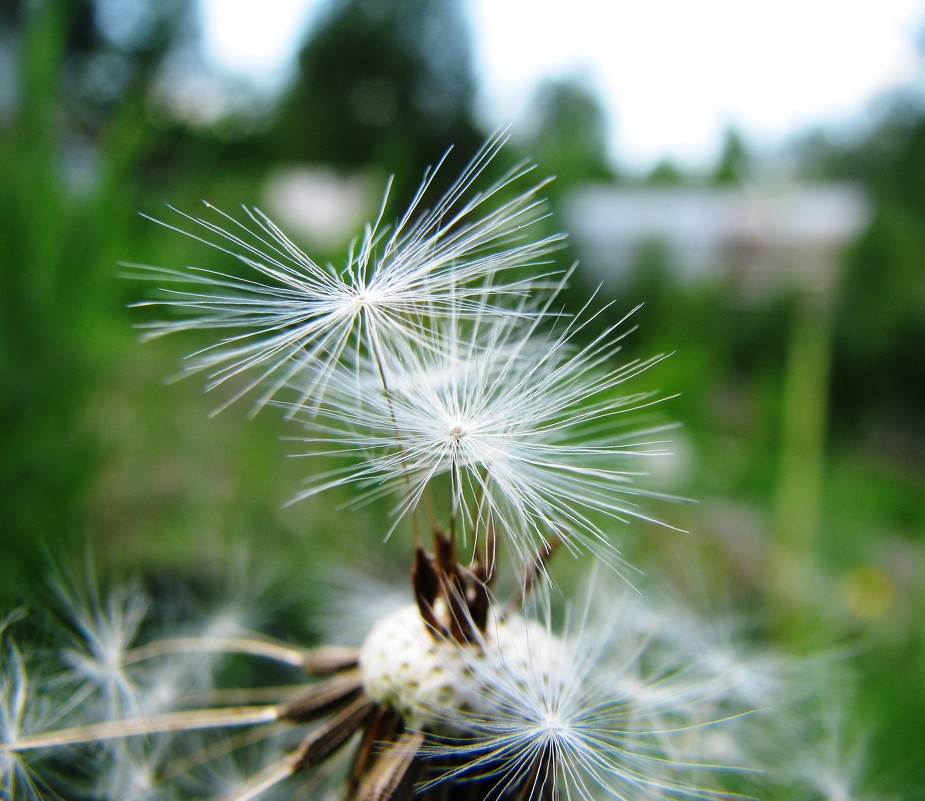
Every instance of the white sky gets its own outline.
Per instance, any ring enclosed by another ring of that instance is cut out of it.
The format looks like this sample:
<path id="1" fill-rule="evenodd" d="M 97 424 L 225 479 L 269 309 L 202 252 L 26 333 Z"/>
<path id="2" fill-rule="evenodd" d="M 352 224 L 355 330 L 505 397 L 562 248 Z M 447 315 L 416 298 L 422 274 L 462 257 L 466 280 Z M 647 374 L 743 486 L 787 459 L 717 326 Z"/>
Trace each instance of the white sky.
<path id="1" fill-rule="evenodd" d="M 480 101 L 484 120 L 491 126 L 515 123 L 530 99 L 532 88 L 545 77 L 577 73 L 585 76 L 600 95 L 612 117 L 613 151 L 620 163 L 643 168 L 666 155 L 691 165 L 714 157 L 724 128 L 732 123 L 758 144 L 768 144 L 808 125 L 844 118 L 860 111 L 868 99 L 883 88 L 914 78 L 916 66 L 915 35 L 925 24 L 925 0 L 565 0 L 468 0 L 481 88 Z M 291 68 L 294 51 L 321 0 L 262 0 L 258 3 L 201 0 L 207 55 L 217 64 L 266 85 L 283 80 Z"/>

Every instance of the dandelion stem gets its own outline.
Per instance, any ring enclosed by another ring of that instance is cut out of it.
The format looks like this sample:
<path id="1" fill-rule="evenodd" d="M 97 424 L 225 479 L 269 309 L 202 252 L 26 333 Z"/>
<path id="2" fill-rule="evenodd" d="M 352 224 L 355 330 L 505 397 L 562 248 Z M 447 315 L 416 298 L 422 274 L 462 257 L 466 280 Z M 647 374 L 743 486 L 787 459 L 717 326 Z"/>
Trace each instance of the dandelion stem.
<path id="1" fill-rule="evenodd" d="M 0 743 L 0 753 L 33 750 L 52 747 L 171 732 L 254 725 L 276 721 L 279 717 L 281 707 L 277 705 L 264 706 L 249 706 L 183 711 L 101 722 L 47 732 L 23 738 L 14 742 Z"/>
<path id="2" fill-rule="evenodd" d="M 481 510 L 485 501 L 486 489 L 488 478 L 487 467 L 481 471 L 477 490 L 473 499 L 470 510 L 470 522 L 473 539 L 473 563 L 469 567 L 474 567 L 478 557 L 478 525 L 481 515 Z M 482 568 L 483 577 L 486 582 L 494 576 L 496 542 L 494 528 L 490 518 L 486 516 L 484 542 L 483 547 Z"/>
<path id="3" fill-rule="evenodd" d="M 403 468 L 406 464 L 403 445 L 398 435 L 398 427 L 394 409 L 392 396 L 386 375 L 385 362 L 378 339 L 374 332 L 374 322 L 366 315 L 366 323 L 367 337 L 371 354 L 374 360 L 380 377 L 388 407 L 391 420 L 396 433 L 398 454 Z M 421 535 L 416 513 L 417 509 L 411 509 L 411 522 L 415 545 L 421 545 Z M 404 478 L 407 490 L 411 491 L 411 479 L 407 472 L 404 472 Z"/>
<path id="4" fill-rule="evenodd" d="M 456 469 L 451 469 L 450 474 L 451 485 L 450 492 L 449 536 L 451 546 L 455 557 L 457 519 L 459 512 L 458 494 L 459 490 L 459 477 Z"/>
<path id="5" fill-rule="evenodd" d="M 158 640 L 130 650 L 123 655 L 122 665 L 130 665 L 160 656 L 189 652 L 212 653 L 237 653 L 263 657 L 299 667 L 305 665 L 308 650 L 260 639 L 227 637 L 179 637 Z"/>

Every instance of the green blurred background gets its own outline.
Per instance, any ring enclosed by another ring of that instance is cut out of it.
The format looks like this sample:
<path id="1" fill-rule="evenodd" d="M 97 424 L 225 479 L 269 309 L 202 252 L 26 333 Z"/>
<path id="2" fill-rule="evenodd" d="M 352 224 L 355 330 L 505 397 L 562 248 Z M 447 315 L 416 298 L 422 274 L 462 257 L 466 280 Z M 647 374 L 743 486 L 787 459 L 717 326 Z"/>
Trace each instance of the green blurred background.
<path id="1" fill-rule="evenodd" d="M 476 120 L 471 38 L 462 5 L 448 0 L 381 0 L 374 15 L 358 0 L 326 5 L 308 31 L 295 75 L 278 96 L 260 95 L 226 80 L 227 110 L 193 115 L 202 65 L 196 5 L 179 0 L 4 2 L 0 17 L 0 605 L 20 604 L 58 553 L 90 547 L 96 560 L 116 572 L 220 584 L 223 555 L 241 548 L 265 552 L 307 578 L 322 564 L 350 561 L 357 537 L 379 540 L 382 510 L 339 511 L 339 497 L 282 506 L 298 489 L 309 462 L 286 457 L 300 446 L 279 440 L 291 430 L 270 411 L 249 420 L 243 403 L 210 417 L 225 395 L 205 395 L 199 377 L 167 384 L 185 355 L 204 342 L 193 335 L 140 345 L 134 328 L 146 313 L 128 308 L 147 288 L 119 277 L 118 262 L 231 267 L 226 257 L 137 215 L 179 222 L 165 203 L 196 215 L 199 198 L 232 212 L 240 202 L 262 206 L 315 257 L 338 263 L 363 219 L 373 213 L 388 174 L 396 173 L 395 210 L 412 193 L 422 170 L 455 143 L 445 175 L 451 177 L 487 135 Z M 861 224 L 844 242 L 783 254 L 767 244 L 760 292 L 742 286 L 741 276 L 756 260 L 751 241 L 723 253 L 724 269 L 685 275 L 682 255 L 653 236 L 640 237 L 599 293 L 622 313 L 643 301 L 627 349 L 632 357 L 673 350 L 639 385 L 678 396 L 660 414 L 684 424 L 676 436 L 677 455 L 656 479 L 663 489 L 698 501 L 657 508 L 657 514 L 692 535 L 640 528 L 618 532 L 628 557 L 691 594 L 747 612 L 770 642 L 840 648 L 860 670 L 857 716 L 870 731 L 869 768 L 886 796 L 925 785 L 925 91 L 907 85 L 881 97 L 850 137 L 808 131 L 784 145 L 790 186 L 849 184 L 866 199 Z M 580 205 L 590 186 L 624 198 L 753 197 L 768 168 L 739 133 L 730 130 L 718 163 L 695 173 L 664 161 L 644 175 L 617 164 L 607 151 L 607 116 L 589 84 L 566 76 L 542 85 L 502 159 L 530 158 L 558 178 L 549 191 L 557 214 L 549 226 L 581 229 Z M 578 308 L 608 266 L 583 251 L 581 231 L 562 265 L 577 256 L 598 267 L 579 275 L 569 295 Z"/>

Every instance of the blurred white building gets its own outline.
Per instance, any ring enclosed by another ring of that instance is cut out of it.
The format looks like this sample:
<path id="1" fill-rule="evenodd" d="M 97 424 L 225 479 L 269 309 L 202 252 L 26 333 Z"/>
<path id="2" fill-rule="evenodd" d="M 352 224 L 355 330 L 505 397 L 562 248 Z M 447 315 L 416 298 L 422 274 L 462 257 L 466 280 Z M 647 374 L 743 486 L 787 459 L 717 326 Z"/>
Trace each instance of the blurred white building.
<path id="1" fill-rule="evenodd" d="M 362 232 L 365 220 L 374 213 L 379 202 L 378 190 L 372 177 L 362 173 L 342 174 L 325 167 L 298 165 L 280 169 L 269 176 L 263 190 L 263 202 L 269 215 L 282 229 L 307 242 L 310 246 L 321 248 L 329 252 L 345 247 L 348 241 Z"/>
<path id="2" fill-rule="evenodd" d="M 868 205 L 860 189 L 848 184 L 829 183 L 825 184 L 793 184 L 737 188 L 663 187 L 627 188 L 605 185 L 592 185 L 573 192 L 564 201 L 565 222 L 588 274 L 603 285 L 618 288 L 638 262 L 641 249 L 655 241 L 667 251 L 668 260 L 681 281 L 721 280 L 749 296 L 759 296 L 789 283 L 805 289 L 827 290 L 832 281 L 833 257 L 839 248 L 861 232 L 868 219 Z"/>

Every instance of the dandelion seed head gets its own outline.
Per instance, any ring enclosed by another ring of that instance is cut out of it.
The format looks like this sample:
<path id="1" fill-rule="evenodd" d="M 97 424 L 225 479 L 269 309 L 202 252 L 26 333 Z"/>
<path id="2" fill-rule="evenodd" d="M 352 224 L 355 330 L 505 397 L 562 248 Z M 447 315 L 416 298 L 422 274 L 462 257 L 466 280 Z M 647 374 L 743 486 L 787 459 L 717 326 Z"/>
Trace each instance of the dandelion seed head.
<path id="1" fill-rule="evenodd" d="M 324 564 L 314 585 L 321 591 L 313 607 L 312 619 L 317 621 L 326 642 L 354 646 L 362 643 L 377 621 L 407 605 L 407 590 L 403 587 L 399 588 L 384 575 L 383 564 L 365 566 L 355 565 L 349 568 L 334 564 Z"/>

